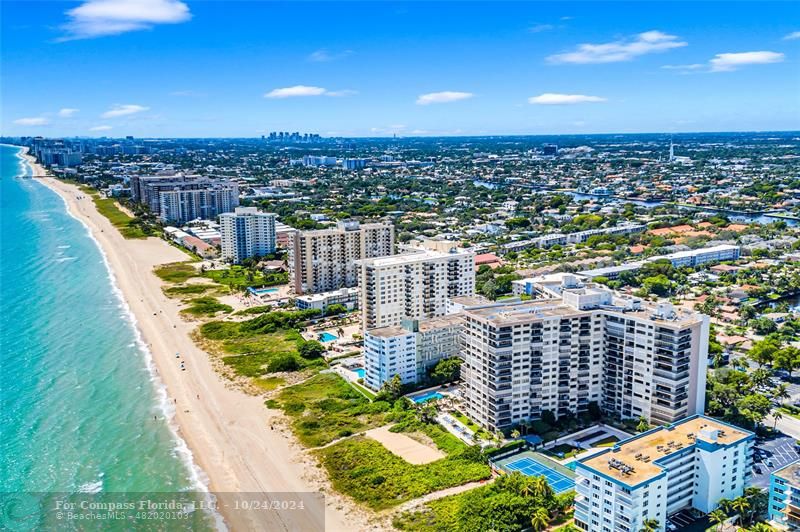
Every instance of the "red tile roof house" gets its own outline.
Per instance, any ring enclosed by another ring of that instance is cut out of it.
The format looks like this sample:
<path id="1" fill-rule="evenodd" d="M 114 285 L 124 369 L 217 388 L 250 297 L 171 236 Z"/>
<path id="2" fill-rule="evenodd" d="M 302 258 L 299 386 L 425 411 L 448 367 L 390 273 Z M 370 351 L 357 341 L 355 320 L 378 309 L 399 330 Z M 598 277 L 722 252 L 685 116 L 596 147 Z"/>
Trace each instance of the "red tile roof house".
<path id="1" fill-rule="evenodd" d="M 482 265 L 487 265 L 491 268 L 494 269 L 502 265 L 503 265 L 503 261 L 496 255 L 489 253 L 485 254 L 479 254 L 475 256 L 475 266 L 476 270 Z"/>
<path id="2" fill-rule="evenodd" d="M 183 238 L 183 245 L 187 248 L 193 251 L 203 258 L 211 258 L 217 256 L 217 251 L 215 247 L 194 236 L 188 235 Z"/>

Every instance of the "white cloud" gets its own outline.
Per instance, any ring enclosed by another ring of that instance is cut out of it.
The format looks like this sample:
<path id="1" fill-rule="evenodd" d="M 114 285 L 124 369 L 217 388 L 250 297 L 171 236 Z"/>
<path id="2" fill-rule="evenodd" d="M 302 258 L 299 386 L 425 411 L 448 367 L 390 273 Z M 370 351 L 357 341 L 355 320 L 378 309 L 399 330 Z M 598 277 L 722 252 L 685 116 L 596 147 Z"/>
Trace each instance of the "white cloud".
<path id="1" fill-rule="evenodd" d="M 264 98 L 279 99 L 298 97 L 325 96 L 338 97 L 356 95 L 358 91 L 347 89 L 331 91 L 321 87 L 300 85 L 274 89 L 269 92 L 264 94 Z"/>
<path id="2" fill-rule="evenodd" d="M 415 102 L 419 105 L 427 105 L 437 103 L 446 103 L 468 99 L 474 96 L 472 93 L 455 91 L 442 91 L 444 92 L 439 92 L 424 94 L 419 96 Z"/>
<path id="3" fill-rule="evenodd" d="M 149 110 L 149 107 L 133 104 L 114 104 L 112 108 L 102 114 L 100 118 L 115 118 L 135 114 Z"/>
<path id="4" fill-rule="evenodd" d="M 327 62 L 334 61 L 346 58 L 354 52 L 351 50 L 346 50 L 339 52 L 331 52 L 326 49 L 320 49 L 311 53 L 307 58 L 308 61 L 315 62 Z"/>
<path id="5" fill-rule="evenodd" d="M 795 40 L 800 39 L 800 31 L 796 31 L 790 33 L 783 37 L 784 40 Z"/>
<path id="6" fill-rule="evenodd" d="M 64 118 L 69 118 L 76 114 L 79 110 L 80 109 L 72 108 L 62 108 L 57 113 L 59 117 Z"/>
<path id="7" fill-rule="evenodd" d="M 350 96 L 358 94 L 358 91 L 349 89 L 342 89 L 344 90 L 330 91 L 325 91 L 324 95 L 334 97 L 341 97 Z"/>
<path id="8" fill-rule="evenodd" d="M 732 71 L 744 66 L 756 64 L 769 64 L 782 62 L 784 58 L 784 54 L 770 51 L 754 51 L 752 52 L 730 53 L 723 53 L 715 55 L 709 62 L 711 72 L 719 72 Z"/>
<path id="9" fill-rule="evenodd" d="M 529 98 L 528 101 L 531 104 L 546 105 L 568 105 L 584 103 L 599 102 L 603 102 L 607 100 L 602 97 L 578 94 L 543 93 L 543 94 Z"/>
<path id="10" fill-rule="evenodd" d="M 41 126 L 49 124 L 49 119 L 42 117 L 28 117 L 14 120 L 14 124 L 24 126 Z"/>
<path id="11" fill-rule="evenodd" d="M 696 64 L 674 65 L 663 65 L 661 68 L 669 70 L 687 71 L 691 71 L 704 69 L 707 65 L 700 63 L 694 63 Z"/>
<path id="12" fill-rule="evenodd" d="M 103 131 L 107 131 L 112 129 L 112 126 L 106 125 L 100 125 L 89 128 L 89 131 L 96 132 Z"/>
<path id="13" fill-rule="evenodd" d="M 549 31 L 555 29 L 555 26 L 551 24 L 537 24 L 532 26 L 527 30 L 531 33 L 539 33 Z"/>
<path id="14" fill-rule="evenodd" d="M 85 0 L 82 4 L 65 12 L 69 19 L 62 27 L 66 34 L 59 40 L 63 41 L 115 35 L 132 31 L 149 29 L 158 24 L 174 24 L 184 22 L 192 17 L 187 5 L 179 0 Z"/>
<path id="15" fill-rule="evenodd" d="M 628 39 L 619 40 L 607 43 L 596 44 L 586 43 L 578 45 L 576 49 L 570 52 L 552 55 L 547 58 L 548 62 L 556 64 L 567 63 L 580 64 L 607 63 L 628 61 L 640 56 L 652 53 L 662 52 L 672 49 L 687 46 L 686 42 L 678 40 L 679 37 L 654 30 L 638 34 Z"/>

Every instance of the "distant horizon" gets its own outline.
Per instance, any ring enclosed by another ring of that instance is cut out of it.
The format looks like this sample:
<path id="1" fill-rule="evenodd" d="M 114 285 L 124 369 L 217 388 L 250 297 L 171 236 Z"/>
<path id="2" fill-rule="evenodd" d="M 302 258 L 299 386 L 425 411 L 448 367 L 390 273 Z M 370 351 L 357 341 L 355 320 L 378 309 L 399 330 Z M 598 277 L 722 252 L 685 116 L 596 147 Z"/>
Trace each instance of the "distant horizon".
<path id="1" fill-rule="evenodd" d="M 800 129 L 790 129 L 786 130 L 741 130 L 719 131 L 691 131 L 671 132 L 667 131 L 631 132 L 560 133 L 548 134 L 541 133 L 533 134 L 497 134 L 475 135 L 422 135 L 414 136 L 410 135 L 384 136 L 354 136 L 348 137 L 322 136 L 318 138 L 325 140 L 373 140 L 428 139 L 444 138 L 453 139 L 468 139 L 544 137 L 580 137 L 605 136 L 661 135 L 665 136 L 696 135 L 763 134 L 775 133 L 780 134 L 800 134 Z M 253 140 L 270 142 L 268 138 L 263 138 L 259 135 L 251 137 L 243 136 L 204 136 L 190 137 L 176 136 L 172 137 L 138 136 L 132 136 L 134 140 Z M 47 136 L 43 135 L 0 135 L 0 139 L 6 139 L 40 137 L 51 139 L 124 140 L 131 135 L 97 137 L 82 135 Z M 315 144 L 310 142 L 288 141 L 284 144 Z M 280 145 L 281 141 L 275 141 L 271 144 Z"/>

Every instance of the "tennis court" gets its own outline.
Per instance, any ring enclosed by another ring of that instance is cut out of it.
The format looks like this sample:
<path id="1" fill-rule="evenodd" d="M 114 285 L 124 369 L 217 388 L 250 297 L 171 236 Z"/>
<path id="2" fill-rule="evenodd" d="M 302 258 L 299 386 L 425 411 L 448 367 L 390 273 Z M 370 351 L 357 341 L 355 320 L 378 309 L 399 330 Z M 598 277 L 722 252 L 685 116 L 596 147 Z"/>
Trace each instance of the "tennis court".
<path id="1" fill-rule="evenodd" d="M 560 469 L 564 469 L 563 473 L 555 468 L 548 465 L 545 460 L 529 452 L 525 452 L 512 457 L 506 460 L 502 460 L 498 465 L 508 472 L 512 472 L 517 471 L 527 476 L 543 476 L 556 493 L 559 494 L 574 489 L 574 477 L 567 474 L 572 472 L 561 465 Z"/>

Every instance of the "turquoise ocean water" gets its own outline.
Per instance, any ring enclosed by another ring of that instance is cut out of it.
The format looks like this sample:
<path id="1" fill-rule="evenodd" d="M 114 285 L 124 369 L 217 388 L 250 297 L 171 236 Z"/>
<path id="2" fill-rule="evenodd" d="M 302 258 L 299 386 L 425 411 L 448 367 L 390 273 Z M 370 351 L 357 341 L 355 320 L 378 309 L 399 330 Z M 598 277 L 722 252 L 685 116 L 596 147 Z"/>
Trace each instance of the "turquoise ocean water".
<path id="1" fill-rule="evenodd" d="M 185 445 L 169 426 L 170 411 L 163 388 L 152 379 L 150 356 L 142 346 L 128 311 L 112 281 L 99 248 L 81 223 L 69 215 L 61 198 L 35 180 L 15 177 L 31 170 L 18 156 L 19 149 L 0 145 L 0 351 L 0 492 L 176 492 L 203 489 L 202 473 L 195 469 Z"/>

